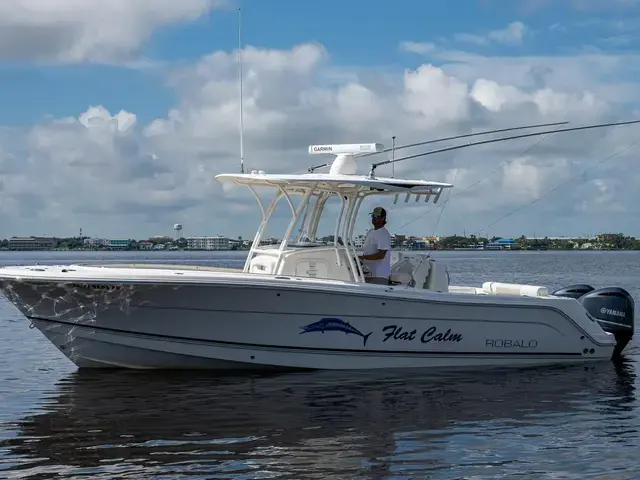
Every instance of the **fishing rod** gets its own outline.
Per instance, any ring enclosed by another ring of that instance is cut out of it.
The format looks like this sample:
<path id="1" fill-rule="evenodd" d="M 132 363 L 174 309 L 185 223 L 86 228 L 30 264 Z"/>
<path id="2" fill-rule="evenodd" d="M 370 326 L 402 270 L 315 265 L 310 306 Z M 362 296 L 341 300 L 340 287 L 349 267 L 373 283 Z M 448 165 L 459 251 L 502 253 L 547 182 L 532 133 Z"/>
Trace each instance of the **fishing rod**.
<path id="1" fill-rule="evenodd" d="M 624 147 L 605 158 L 589 166 L 579 173 L 575 175 L 539 196 L 534 199 L 530 202 L 524 205 L 517 207 L 488 225 L 484 228 L 476 231 L 474 234 L 478 234 L 487 230 L 506 218 L 534 204 L 580 177 L 584 176 L 589 171 L 597 167 L 618 156 L 637 145 L 640 144 L 640 140 L 637 140 Z"/>
<path id="2" fill-rule="evenodd" d="M 450 201 L 455 198 L 484 181 L 505 166 L 510 164 L 519 159 L 538 145 L 545 140 L 548 136 L 537 139 L 534 143 L 530 145 L 515 157 L 503 162 L 489 173 L 480 179 L 460 190 L 451 196 L 451 189 L 449 189 L 449 194 L 446 200 L 441 205 L 442 209 Z M 422 218 L 435 209 L 429 210 L 413 219 L 401 225 L 398 229 L 399 230 Z M 452 183 L 454 183 L 458 170 L 456 170 Z"/>
<path id="3" fill-rule="evenodd" d="M 479 236 L 482 232 L 487 230 L 506 218 L 534 204 L 577 179 L 583 176 L 591 170 L 599 166 L 620 155 L 635 146 L 640 144 L 640 140 L 637 140 L 626 146 L 607 157 L 589 166 L 577 174 L 565 181 L 561 183 L 525 204 L 517 207 L 501 217 L 486 226 L 471 233 L 471 235 Z M 402 225 L 396 229 L 400 230 L 420 219 L 432 212 L 439 209 L 441 215 L 446 204 L 461 193 L 450 195 L 444 202 Z M 469 189 L 472 185 L 462 190 L 463 192 Z M 449 195 L 452 189 L 449 189 Z M 454 179 L 455 182 L 455 174 Z"/>
<path id="4" fill-rule="evenodd" d="M 503 132 L 534 128 L 547 127 L 561 125 L 565 125 L 569 123 L 567 120 L 562 122 L 558 122 L 542 124 L 530 125 L 497 129 L 474 133 L 457 135 L 453 136 L 440 138 L 416 143 L 403 145 L 385 149 L 377 152 L 366 153 L 358 156 L 358 158 L 366 157 L 383 153 L 391 152 L 403 149 L 408 148 L 458 139 Z"/>
<path id="5" fill-rule="evenodd" d="M 459 139 L 505 132 L 533 128 L 547 127 L 561 125 L 565 125 L 569 123 L 567 120 L 563 122 L 559 122 L 521 126 L 490 130 L 486 131 L 440 138 L 430 140 L 416 143 L 398 146 L 394 146 L 391 148 L 384 149 L 378 152 L 365 153 L 356 157 L 358 158 L 362 158 L 382 153 L 393 152 L 403 149 L 430 144 Z M 311 173 L 320 168 L 326 167 L 330 165 L 329 163 L 319 164 L 308 168 L 308 172 Z M 393 138 L 395 144 L 395 135 Z"/>
<path id="6" fill-rule="evenodd" d="M 379 162 L 371 165 L 369 175 L 370 179 L 374 177 L 375 169 L 379 166 L 390 164 L 419 157 L 431 155 L 479 145 L 501 142 L 515 139 L 524 138 L 553 133 L 558 133 L 591 129 L 596 128 L 601 128 L 611 126 L 616 126 L 640 123 L 640 120 L 633 120 L 631 121 L 590 125 L 552 130 L 547 130 L 540 132 L 530 133 L 473 142 L 465 144 L 446 147 L 417 154 Z"/>

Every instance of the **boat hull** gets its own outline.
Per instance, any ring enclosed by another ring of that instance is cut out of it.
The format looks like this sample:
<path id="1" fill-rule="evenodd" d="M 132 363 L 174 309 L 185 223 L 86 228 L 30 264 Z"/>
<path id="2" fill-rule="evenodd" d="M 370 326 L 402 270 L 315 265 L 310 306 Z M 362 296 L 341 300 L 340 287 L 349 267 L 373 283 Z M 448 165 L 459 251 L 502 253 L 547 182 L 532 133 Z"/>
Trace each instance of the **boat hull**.
<path id="1" fill-rule="evenodd" d="M 615 339 L 588 317 L 575 299 L 548 299 L 451 294 L 367 285 L 326 284 L 289 279 L 268 282 L 250 281 L 240 276 L 217 274 L 200 283 L 80 282 L 58 282 L 9 279 L 0 280 L 2 291 L 21 311 L 60 351 L 79 367 L 248 369 L 362 369 L 531 365 L 610 360 L 616 344 Z"/>
<path id="2" fill-rule="evenodd" d="M 337 352 L 321 348 L 290 349 L 284 346 L 271 346 L 243 344 L 232 345 L 208 340 L 183 340 L 174 336 L 162 337 L 131 333 L 113 332 L 90 326 L 79 326 L 32 319 L 32 323 L 70 360 L 79 368 L 185 369 L 238 370 L 323 370 L 361 370 L 400 368 L 444 368 L 500 366 L 523 366 L 610 360 L 610 349 L 602 356 L 586 356 L 575 353 L 561 354 L 545 354 L 510 352 L 492 354 L 488 352 L 396 351 L 377 351 L 367 352 L 348 349 Z"/>

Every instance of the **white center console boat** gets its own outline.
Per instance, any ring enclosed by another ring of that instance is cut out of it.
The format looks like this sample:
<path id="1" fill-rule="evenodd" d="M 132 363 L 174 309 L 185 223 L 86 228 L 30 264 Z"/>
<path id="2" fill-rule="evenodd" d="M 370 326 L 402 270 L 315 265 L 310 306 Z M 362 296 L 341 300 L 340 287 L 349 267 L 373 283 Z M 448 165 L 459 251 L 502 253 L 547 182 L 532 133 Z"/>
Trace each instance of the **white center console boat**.
<path id="1" fill-rule="evenodd" d="M 607 360 L 620 355 L 634 333 L 634 301 L 627 291 L 613 286 L 597 290 L 587 285 L 572 286 L 550 294 L 545 286 L 509 284 L 489 281 L 476 286 L 451 286 L 446 265 L 427 254 L 394 252 L 390 285 L 370 284 L 354 244 L 354 226 L 364 199 L 374 196 L 436 203 L 450 184 L 432 181 L 396 179 L 356 174 L 356 157 L 383 151 L 380 144 L 311 146 L 310 153 L 336 154 L 329 173 L 285 174 L 247 173 L 218 175 L 216 180 L 247 188 L 257 198 L 262 217 L 243 269 L 199 268 L 160 265 L 92 266 L 85 265 L 1 267 L 0 289 L 27 319 L 78 367 L 252 369 L 356 369 L 511 366 Z M 279 202 L 284 202 L 291 211 L 291 220 L 279 245 L 261 245 L 263 234 Z M 317 241 L 317 226 L 331 197 L 340 201 L 332 243 Z M 271 204 L 264 206 L 256 191 L 270 188 L 274 194 Z"/>

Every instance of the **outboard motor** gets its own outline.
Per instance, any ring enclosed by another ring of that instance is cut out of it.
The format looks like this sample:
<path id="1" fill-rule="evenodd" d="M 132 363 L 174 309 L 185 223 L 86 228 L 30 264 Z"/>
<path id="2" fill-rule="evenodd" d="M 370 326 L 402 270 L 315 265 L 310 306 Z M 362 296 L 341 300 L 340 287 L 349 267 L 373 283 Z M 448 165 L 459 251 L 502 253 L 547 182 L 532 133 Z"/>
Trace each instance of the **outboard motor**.
<path id="1" fill-rule="evenodd" d="M 578 300 L 585 308 L 590 315 L 595 318 L 599 325 L 606 331 L 614 334 L 617 344 L 612 357 L 618 357 L 632 338 L 634 333 L 634 317 L 635 303 L 633 298 L 625 289 L 618 287 L 607 287 L 591 291 L 581 296 Z"/>
<path id="2" fill-rule="evenodd" d="M 595 290 L 591 285 L 579 284 L 566 287 L 553 292 L 553 295 L 577 299 L 584 307 L 590 316 L 594 318 L 603 330 L 614 335 L 617 343 L 613 353 L 614 358 L 619 357 L 622 352 L 634 335 L 634 317 L 635 303 L 633 297 L 625 290 L 619 287 L 608 287 Z"/>

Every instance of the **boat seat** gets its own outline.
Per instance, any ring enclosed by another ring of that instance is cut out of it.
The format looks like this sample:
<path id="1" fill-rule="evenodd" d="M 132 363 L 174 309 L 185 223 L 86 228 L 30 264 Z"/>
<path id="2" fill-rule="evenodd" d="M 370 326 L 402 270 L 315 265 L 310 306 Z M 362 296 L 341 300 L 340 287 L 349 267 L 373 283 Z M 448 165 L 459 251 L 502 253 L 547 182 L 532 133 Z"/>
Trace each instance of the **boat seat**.
<path id="1" fill-rule="evenodd" d="M 445 264 L 441 264 L 431 257 L 428 261 L 424 261 L 419 264 L 413 274 L 413 278 L 416 288 L 420 288 L 443 292 L 448 292 L 448 288 L 450 281 L 448 271 Z"/>
<path id="2" fill-rule="evenodd" d="M 425 281 L 425 288 L 436 291 L 443 292 L 449 292 L 450 277 L 446 265 L 441 263 L 435 262 L 437 261 L 431 258 L 428 262 L 430 266 L 428 275 Z"/>
<path id="3" fill-rule="evenodd" d="M 277 259 L 272 256 L 266 255 L 258 255 L 250 260 L 249 272 L 259 274 L 273 274 L 275 267 Z"/>
<path id="4" fill-rule="evenodd" d="M 409 259 L 400 257 L 402 258 L 396 263 L 392 265 L 390 275 L 390 281 L 395 284 L 408 285 L 412 280 L 412 276 L 414 267 L 412 263 Z"/>

